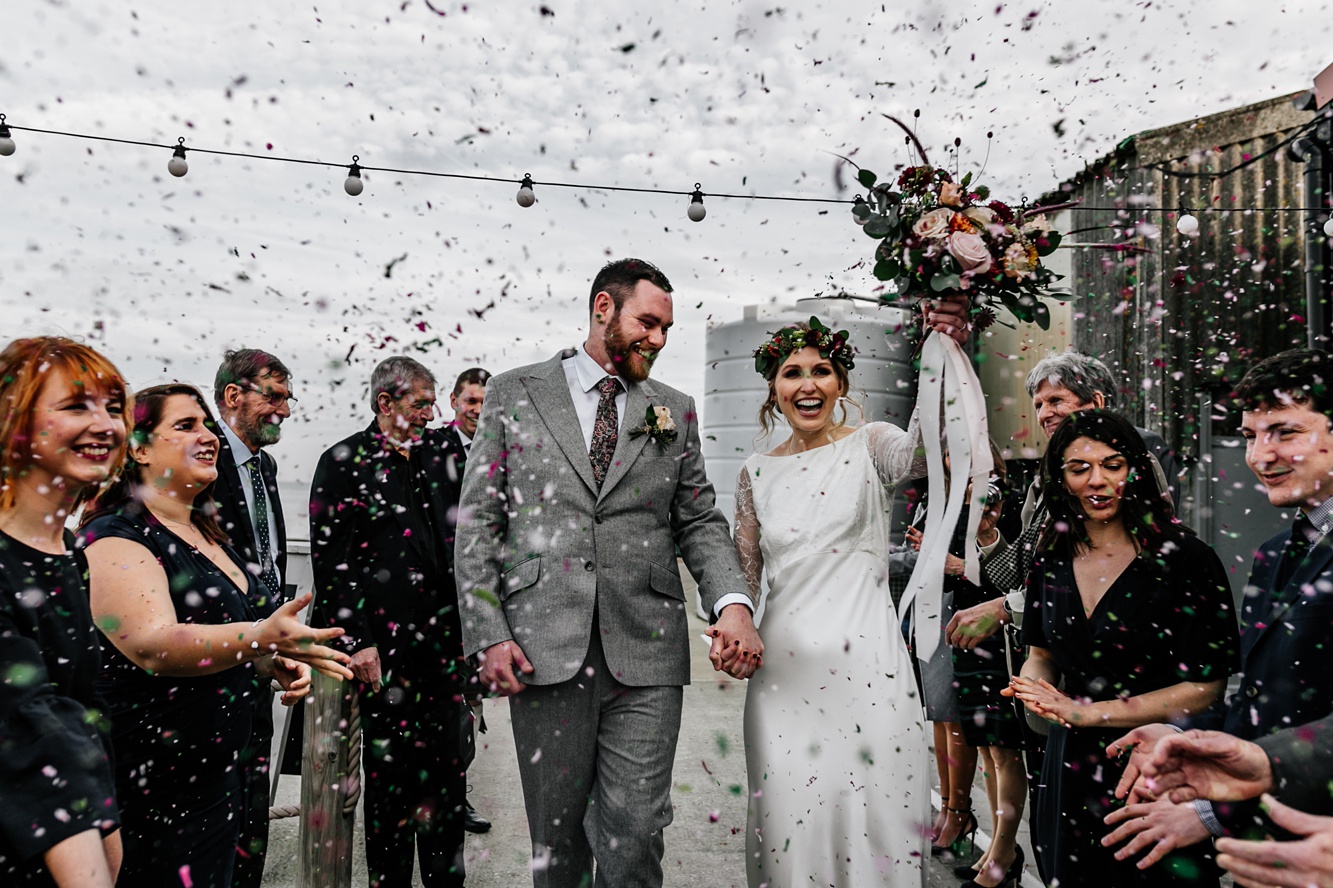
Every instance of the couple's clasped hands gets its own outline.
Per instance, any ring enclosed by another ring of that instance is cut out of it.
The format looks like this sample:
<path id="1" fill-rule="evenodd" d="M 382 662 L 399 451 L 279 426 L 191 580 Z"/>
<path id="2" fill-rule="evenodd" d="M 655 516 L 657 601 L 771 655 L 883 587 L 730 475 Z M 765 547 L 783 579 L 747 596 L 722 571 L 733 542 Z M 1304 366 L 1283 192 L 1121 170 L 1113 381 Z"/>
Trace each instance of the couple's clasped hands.
<path id="1" fill-rule="evenodd" d="M 763 644 L 754 625 L 750 609 L 743 604 L 734 604 L 724 607 L 717 621 L 707 632 L 712 639 L 709 657 L 716 671 L 722 671 L 737 679 L 749 679 L 762 665 Z"/>
<path id="2" fill-rule="evenodd" d="M 762 664 L 763 645 L 755 628 L 749 609 L 743 605 L 735 604 L 723 609 L 717 621 L 709 630 L 712 641 L 709 657 L 715 668 L 739 679 L 749 678 Z M 534 667 L 516 642 L 509 640 L 489 647 L 479 653 L 481 683 L 489 692 L 502 696 L 513 696 L 525 688 L 522 677 L 533 673 Z"/>

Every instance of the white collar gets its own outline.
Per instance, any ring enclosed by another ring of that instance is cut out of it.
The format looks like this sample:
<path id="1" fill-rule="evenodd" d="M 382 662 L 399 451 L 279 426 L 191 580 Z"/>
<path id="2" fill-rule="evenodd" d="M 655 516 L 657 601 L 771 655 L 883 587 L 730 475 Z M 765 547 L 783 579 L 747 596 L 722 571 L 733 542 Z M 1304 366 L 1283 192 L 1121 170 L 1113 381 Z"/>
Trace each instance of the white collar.
<path id="1" fill-rule="evenodd" d="M 606 376 L 616 376 L 616 374 L 608 373 L 606 369 L 595 361 L 586 351 L 584 347 L 580 346 L 572 358 L 578 383 L 582 391 L 586 393 L 591 392 Z M 622 390 L 627 388 L 623 380 L 621 380 Z"/>
<path id="2" fill-rule="evenodd" d="M 235 463 L 238 468 L 247 464 L 253 457 L 257 457 L 258 453 L 252 453 L 247 445 L 237 435 L 225 420 L 221 420 L 218 424 L 226 438 Z"/>

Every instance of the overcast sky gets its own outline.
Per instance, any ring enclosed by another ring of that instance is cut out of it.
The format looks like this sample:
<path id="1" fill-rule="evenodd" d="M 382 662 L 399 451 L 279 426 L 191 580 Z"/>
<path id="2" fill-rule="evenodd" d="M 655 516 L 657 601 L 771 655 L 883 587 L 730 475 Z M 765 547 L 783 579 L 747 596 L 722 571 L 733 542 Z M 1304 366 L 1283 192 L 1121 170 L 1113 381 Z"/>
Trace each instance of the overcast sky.
<path id="1" fill-rule="evenodd" d="M 999 198 L 1035 197 L 1133 133 L 1304 89 L 1333 57 L 1329 10 L 1323 2 L 885 2 L 446 2 L 201 3 L 188 0 L 142 4 L 13 0 L 5 4 L 0 107 L 12 124 L 228 150 L 395 167 L 578 183 L 850 199 L 835 153 L 883 173 L 907 159 L 900 134 L 881 114 L 920 115 L 919 133 L 938 164 L 958 137 L 963 170 L 981 167 L 993 131 L 984 177 Z M 841 205 L 710 199 L 704 223 L 687 221 L 687 198 L 546 187 L 530 210 L 516 206 L 516 185 L 370 173 L 359 199 L 344 194 L 341 170 L 193 154 L 184 180 L 166 174 L 169 151 L 17 132 L 18 153 L 0 162 L 0 332 L 2 338 L 53 331 L 87 338 L 104 348 L 137 387 L 177 379 L 208 385 L 223 349 L 243 345 L 272 349 L 293 367 L 300 404 L 276 453 L 287 479 L 308 477 L 320 450 L 370 421 L 364 388 L 373 364 L 390 353 L 414 354 L 447 381 L 475 363 L 497 372 L 582 342 L 590 277 L 609 258 L 635 254 L 660 264 L 676 286 L 676 328 L 655 375 L 701 396 L 705 324 L 738 319 L 743 305 L 873 285 L 859 263 L 871 246 Z"/>

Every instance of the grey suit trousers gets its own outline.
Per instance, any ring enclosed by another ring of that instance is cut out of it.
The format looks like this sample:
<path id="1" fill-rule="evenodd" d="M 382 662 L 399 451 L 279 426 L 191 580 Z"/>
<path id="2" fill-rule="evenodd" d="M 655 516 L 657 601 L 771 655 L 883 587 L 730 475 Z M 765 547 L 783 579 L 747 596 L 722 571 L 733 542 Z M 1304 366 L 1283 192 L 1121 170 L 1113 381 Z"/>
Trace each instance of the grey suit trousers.
<path id="1" fill-rule="evenodd" d="M 572 679 L 555 685 L 529 686 L 510 700 L 513 731 L 533 845 L 534 888 L 659 888 L 662 884 L 663 830 L 673 819 L 670 790 L 684 692 L 681 686 L 630 687 L 619 682 L 606 667 L 600 636 L 595 626 L 584 666 Z"/>

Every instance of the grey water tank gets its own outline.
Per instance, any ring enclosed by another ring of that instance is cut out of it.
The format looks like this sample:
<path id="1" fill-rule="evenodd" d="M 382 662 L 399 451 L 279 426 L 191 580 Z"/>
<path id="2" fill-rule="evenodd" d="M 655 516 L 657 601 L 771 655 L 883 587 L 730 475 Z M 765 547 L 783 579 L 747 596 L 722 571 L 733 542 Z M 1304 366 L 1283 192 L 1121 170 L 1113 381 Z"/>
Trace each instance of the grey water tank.
<path id="1" fill-rule="evenodd" d="M 905 428 L 915 400 L 915 374 L 904 326 L 912 317 L 907 309 L 881 306 L 875 299 L 842 296 L 799 300 L 793 305 L 746 306 L 741 320 L 710 327 L 706 334 L 703 451 L 710 479 L 716 488 L 719 508 L 732 521 L 736 477 L 746 458 L 754 452 L 768 450 L 785 440 L 788 428 L 782 423 L 769 439 L 759 438 L 758 412 L 767 396 L 767 382 L 754 370 L 753 351 L 781 327 L 815 316 L 834 330 L 846 329 L 857 355 L 851 377 L 851 396 L 861 404 L 861 412 L 849 407 L 848 424 L 884 420 Z M 894 527 L 901 529 L 903 502 L 898 497 Z"/>

